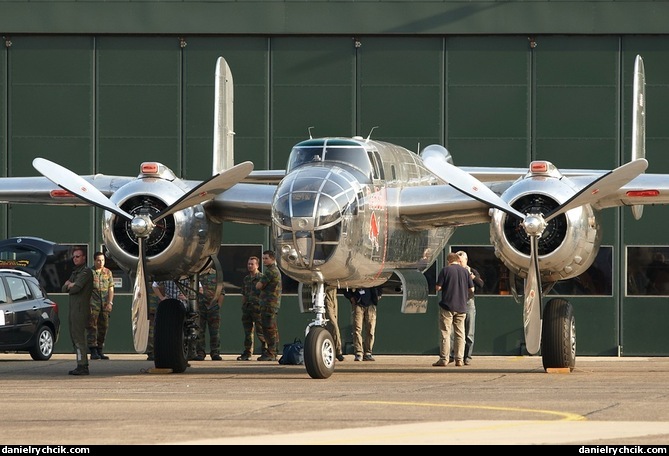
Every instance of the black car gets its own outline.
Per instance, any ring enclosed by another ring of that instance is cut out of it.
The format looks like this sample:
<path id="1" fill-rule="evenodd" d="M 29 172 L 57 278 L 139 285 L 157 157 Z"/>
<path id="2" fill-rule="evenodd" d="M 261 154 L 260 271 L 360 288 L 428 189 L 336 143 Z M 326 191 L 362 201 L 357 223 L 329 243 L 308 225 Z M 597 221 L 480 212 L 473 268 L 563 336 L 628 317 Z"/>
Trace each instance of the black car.
<path id="1" fill-rule="evenodd" d="M 54 243 L 37 238 L 11 238 L 0 243 L 0 351 L 9 352 L 29 352 L 33 360 L 47 360 L 51 358 L 59 336 L 60 322 L 57 304 L 51 300 L 37 278 L 48 257 L 53 254 Z"/>

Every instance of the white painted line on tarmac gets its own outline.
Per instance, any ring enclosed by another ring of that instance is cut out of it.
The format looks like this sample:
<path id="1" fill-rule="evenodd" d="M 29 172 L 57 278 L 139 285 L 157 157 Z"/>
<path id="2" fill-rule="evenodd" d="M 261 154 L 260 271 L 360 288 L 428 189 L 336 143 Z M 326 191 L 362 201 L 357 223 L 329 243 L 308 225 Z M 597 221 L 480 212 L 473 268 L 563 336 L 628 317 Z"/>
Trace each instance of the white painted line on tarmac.
<path id="1" fill-rule="evenodd" d="M 169 444 L 190 445 L 518 445 L 541 444 L 568 444 L 572 442 L 594 442 L 605 439 L 638 438 L 655 435 L 669 435 L 669 422 L 626 422 L 557 420 L 559 421 L 450 421 L 417 423 L 376 427 L 361 427 L 299 433 L 268 435 L 257 435 L 178 442 L 173 442 Z"/>

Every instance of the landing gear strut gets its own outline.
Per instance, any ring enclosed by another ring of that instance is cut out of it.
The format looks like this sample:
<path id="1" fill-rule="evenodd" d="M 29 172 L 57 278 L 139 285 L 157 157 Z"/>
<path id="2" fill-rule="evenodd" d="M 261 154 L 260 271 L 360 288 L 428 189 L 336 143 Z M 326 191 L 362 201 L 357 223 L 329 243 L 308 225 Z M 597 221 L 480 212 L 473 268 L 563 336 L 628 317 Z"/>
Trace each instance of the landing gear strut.
<path id="1" fill-rule="evenodd" d="M 335 351 L 334 341 L 329 331 L 324 327 L 327 321 L 324 317 L 325 313 L 325 287 L 323 283 L 316 283 L 312 289 L 312 298 L 313 306 L 311 310 L 316 314 L 315 320 L 308 325 L 304 348 L 304 354 L 305 366 L 308 374 L 315 379 L 322 379 L 329 378 L 334 372 L 336 352 Z"/>

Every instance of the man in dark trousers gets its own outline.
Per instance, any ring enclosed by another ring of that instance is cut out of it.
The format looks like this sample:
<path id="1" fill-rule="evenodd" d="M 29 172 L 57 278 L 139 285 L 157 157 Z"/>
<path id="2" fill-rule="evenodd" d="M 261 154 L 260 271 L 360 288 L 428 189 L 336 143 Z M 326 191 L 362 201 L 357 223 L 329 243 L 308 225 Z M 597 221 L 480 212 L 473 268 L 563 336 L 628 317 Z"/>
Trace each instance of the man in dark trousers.
<path id="1" fill-rule="evenodd" d="M 326 327 L 332 336 L 335 347 L 336 359 L 341 362 L 345 360 L 343 353 L 341 335 L 338 323 L 338 310 L 337 287 L 326 286 L 324 303 L 325 305 L 327 322 Z"/>
<path id="2" fill-rule="evenodd" d="M 454 349 L 455 367 L 464 366 L 464 328 L 466 313 L 466 305 L 469 293 L 474 291 L 474 283 L 468 271 L 461 265 L 459 256 L 452 251 L 447 257 L 447 264 L 439 274 L 436 285 L 436 290 L 441 292 L 441 298 L 439 304 L 440 356 L 438 361 L 432 365 L 436 367 L 447 367 L 450 351 L 450 344 L 451 330 L 455 332 L 454 343 Z"/>
<path id="3" fill-rule="evenodd" d="M 87 348 L 87 325 L 90 313 L 90 302 L 93 289 L 93 274 L 91 269 L 87 265 L 86 255 L 84 249 L 80 248 L 75 248 L 72 253 L 72 259 L 74 267 L 70 277 L 62 287 L 62 293 L 69 293 L 69 326 L 70 334 L 76 356 L 77 367 L 73 370 L 69 371 L 69 374 L 77 376 L 84 375 L 89 375 Z"/>

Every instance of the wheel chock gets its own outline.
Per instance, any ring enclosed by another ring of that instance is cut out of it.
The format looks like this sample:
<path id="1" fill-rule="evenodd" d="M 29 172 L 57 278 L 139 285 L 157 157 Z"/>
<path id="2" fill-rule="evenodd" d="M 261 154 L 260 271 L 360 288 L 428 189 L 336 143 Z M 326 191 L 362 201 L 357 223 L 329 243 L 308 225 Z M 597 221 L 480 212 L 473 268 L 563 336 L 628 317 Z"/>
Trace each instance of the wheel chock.
<path id="1" fill-rule="evenodd" d="M 547 368 L 545 369 L 546 373 L 555 374 L 569 374 L 571 371 L 571 369 L 567 367 L 568 368 Z"/>
<path id="2" fill-rule="evenodd" d="M 147 372 L 153 374 L 168 374 L 173 373 L 173 369 L 169 368 L 151 368 L 147 369 Z"/>

